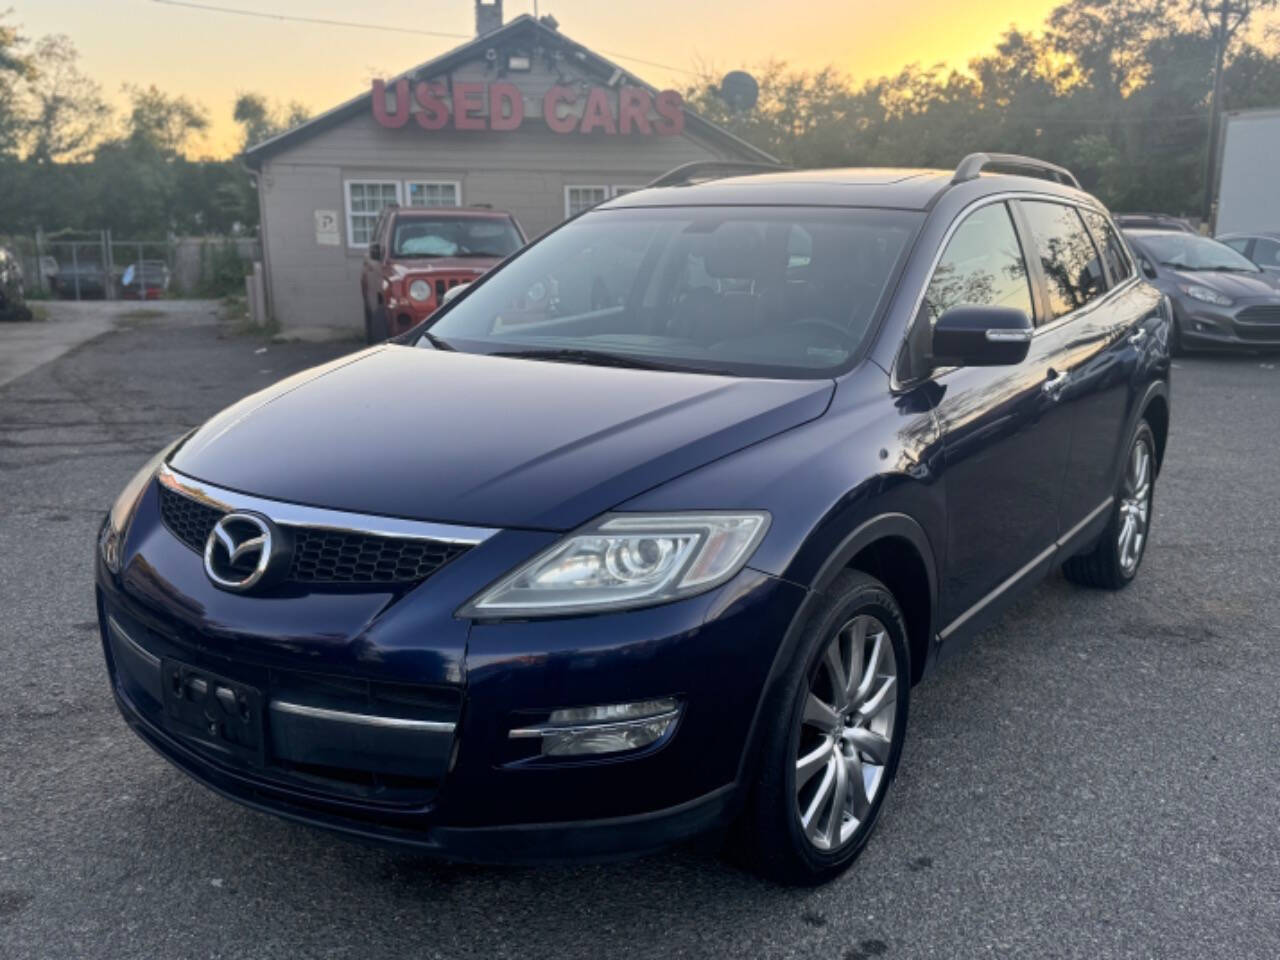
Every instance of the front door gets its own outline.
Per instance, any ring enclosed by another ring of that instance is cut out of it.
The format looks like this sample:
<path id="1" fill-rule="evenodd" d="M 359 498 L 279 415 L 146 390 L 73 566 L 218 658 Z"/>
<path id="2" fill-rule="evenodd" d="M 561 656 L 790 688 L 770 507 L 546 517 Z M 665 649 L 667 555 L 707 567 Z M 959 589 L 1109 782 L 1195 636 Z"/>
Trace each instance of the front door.
<path id="1" fill-rule="evenodd" d="M 1024 362 L 1013 366 L 958 368 L 935 374 L 942 391 L 936 411 L 944 437 L 948 544 L 940 589 L 940 612 L 944 635 L 999 599 L 1024 576 L 1050 561 L 1058 532 L 1057 517 L 1070 440 L 1070 421 L 1059 405 L 1065 346 L 1057 330 L 1038 330 Z M 997 201 L 969 213 L 952 234 L 926 294 L 925 305 L 933 321 L 952 306 L 987 305 L 1022 309 L 1040 326 L 1046 318 L 1009 205 Z"/>

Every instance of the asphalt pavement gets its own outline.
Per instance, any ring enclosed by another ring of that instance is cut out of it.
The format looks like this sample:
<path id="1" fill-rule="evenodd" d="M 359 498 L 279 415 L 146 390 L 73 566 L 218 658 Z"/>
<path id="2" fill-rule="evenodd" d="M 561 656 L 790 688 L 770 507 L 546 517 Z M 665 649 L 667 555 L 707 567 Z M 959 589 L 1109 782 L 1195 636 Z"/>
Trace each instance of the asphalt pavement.
<path id="1" fill-rule="evenodd" d="M 1153 536 L 1138 581 L 1119 594 L 1080 590 L 1054 577 L 914 692 L 906 751 L 880 829 L 853 870 L 827 888 L 782 890 L 736 868 L 703 842 L 627 863 L 515 869 L 441 864 L 411 853 L 360 845 L 242 808 L 198 786 L 154 755 L 123 725 L 109 694 L 94 617 L 91 566 L 97 524 L 116 492 L 157 447 L 242 395 L 353 348 L 355 344 L 272 344 L 222 328 L 207 309 L 120 318 L 111 330 L 0 386 L 0 958 L 335 958 L 822 957 L 831 960 L 986 957 L 1276 958 L 1280 944 L 1280 357 L 1194 358 L 1178 361 L 1167 462 L 1157 484 Z"/>

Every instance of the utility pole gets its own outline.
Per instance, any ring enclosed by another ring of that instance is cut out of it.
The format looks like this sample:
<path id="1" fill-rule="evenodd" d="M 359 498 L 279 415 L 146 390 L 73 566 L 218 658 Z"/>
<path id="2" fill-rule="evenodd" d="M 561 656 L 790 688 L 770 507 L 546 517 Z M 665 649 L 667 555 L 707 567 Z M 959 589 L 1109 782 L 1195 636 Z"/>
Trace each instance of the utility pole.
<path id="1" fill-rule="evenodd" d="M 1200 7 L 1206 19 L 1216 13 L 1217 23 L 1211 23 L 1210 30 L 1215 42 L 1215 58 L 1210 106 L 1209 126 L 1204 179 L 1203 216 L 1212 235 L 1215 220 L 1214 203 L 1216 192 L 1217 163 L 1221 102 L 1222 77 L 1227 43 L 1229 39 L 1227 31 L 1232 5 L 1228 0 L 1220 0 L 1216 11 L 1206 3 Z"/>
<path id="2" fill-rule="evenodd" d="M 1248 23 L 1256 11 L 1276 8 L 1278 0 L 1193 0 L 1191 5 L 1199 12 L 1207 27 L 1215 46 L 1215 55 L 1206 156 L 1203 207 L 1204 217 L 1212 233 L 1215 218 L 1214 207 L 1221 119 L 1223 78 L 1226 54 L 1235 37 Z"/>

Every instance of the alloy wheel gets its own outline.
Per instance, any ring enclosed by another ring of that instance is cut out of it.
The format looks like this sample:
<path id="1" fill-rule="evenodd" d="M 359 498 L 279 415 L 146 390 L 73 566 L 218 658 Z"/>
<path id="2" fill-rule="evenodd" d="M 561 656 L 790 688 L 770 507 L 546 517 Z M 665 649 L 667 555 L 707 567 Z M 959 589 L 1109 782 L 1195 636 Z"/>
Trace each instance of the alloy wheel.
<path id="1" fill-rule="evenodd" d="M 898 668 L 891 638 L 881 620 L 866 614 L 854 617 L 835 633 L 810 679 L 803 710 L 795 770 L 796 811 L 804 836 L 820 851 L 835 851 L 851 841 L 861 824 L 865 822 L 883 785 L 892 748 L 899 690 Z"/>
<path id="2" fill-rule="evenodd" d="M 1147 438 L 1143 435 L 1135 443 L 1128 460 L 1121 496 L 1120 509 L 1120 527 L 1117 537 L 1118 558 L 1122 569 L 1127 577 L 1135 571 L 1141 557 L 1149 525 L 1152 487 L 1152 452 Z"/>

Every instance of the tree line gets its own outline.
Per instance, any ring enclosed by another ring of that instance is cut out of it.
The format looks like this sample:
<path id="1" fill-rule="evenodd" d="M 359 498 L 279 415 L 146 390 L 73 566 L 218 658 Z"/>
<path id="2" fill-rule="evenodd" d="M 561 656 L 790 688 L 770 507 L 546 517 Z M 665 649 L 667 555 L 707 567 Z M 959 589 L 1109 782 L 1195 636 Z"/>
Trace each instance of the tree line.
<path id="1" fill-rule="evenodd" d="M 38 227 L 49 231 L 110 229 L 118 239 L 160 239 L 168 235 L 253 233 L 258 221 L 258 205 L 252 182 L 237 158 L 190 158 L 191 141 L 210 127 L 207 107 L 186 97 L 167 93 L 154 86 L 125 86 L 126 106 L 118 113 L 107 104 L 99 84 L 82 72 L 74 43 L 62 34 L 27 41 L 19 27 L 0 18 L 0 234 L 32 234 Z M 241 149 L 306 120 L 309 114 L 300 104 L 274 105 L 260 94 L 242 93 L 234 103 L 233 118 L 241 129 Z"/>
<path id="2" fill-rule="evenodd" d="M 966 152 L 989 151 L 1029 154 L 1068 167 L 1112 209 L 1202 215 L 1215 64 L 1222 53 L 1221 106 L 1226 110 L 1280 106 L 1280 33 L 1276 0 L 1072 0 L 1054 9 L 1038 31 L 1008 28 L 989 53 L 973 59 L 964 70 L 911 64 L 895 75 L 856 85 L 835 67 L 815 72 L 796 71 L 777 61 L 759 70 L 760 98 L 754 110 L 733 111 L 707 77 L 687 90 L 686 98 L 697 111 L 794 166 L 875 165 L 952 168 Z"/>
<path id="3" fill-rule="evenodd" d="M 759 68 L 760 100 L 751 110 L 733 110 L 705 77 L 685 91 L 692 108 L 789 164 L 800 166 L 870 165 L 952 167 L 967 151 L 990 150 L 1031 154 L 1068 166 L 1113 209 L 1200 214 L 1206 181 L 1213 91 L 1217 77 L 1225 110 L 1280 106 L 1280 0 L 1071 0 L 1054 9 L 1038 30 L 1009 27 L 990 50 L 961 69 L 912 64 L 893 75 L 857 84 L 835 66 L 817 71 L 796 71 L 780 60 Z M 118 113 L 108 106 L 97 83 L 81 71 L 75 46 L 63 35 L 26 40 L 19 27 L 0 16 L 0 233 L 29 233 L 38 228 L 111 229 L 117 237 L 145 238 L 177 233 L 226 233 L 256 229 L 258 209 L 251 181 L 236 159 L 190 159 L 189 147 L 210 122 L 204 105 L 150 86 L 126 86 L 127 106 Z M 302 105 L 275 105 L 259 94 L 240 94 L 233 108 L 243 148 L 308 119 Z"/>

